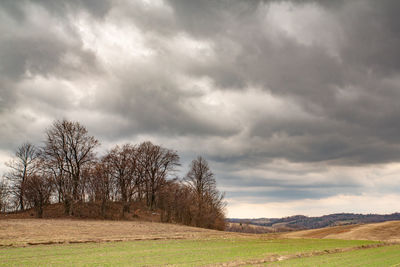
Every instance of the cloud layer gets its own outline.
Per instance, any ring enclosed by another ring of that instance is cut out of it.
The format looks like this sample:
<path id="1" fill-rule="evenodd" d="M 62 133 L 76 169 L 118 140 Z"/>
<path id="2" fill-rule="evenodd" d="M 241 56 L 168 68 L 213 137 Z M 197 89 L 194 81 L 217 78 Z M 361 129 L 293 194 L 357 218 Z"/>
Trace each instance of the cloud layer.
<path id="1" fill-rule="evenodd" d="M 12 0 L 0 3 L 0 173 L 5 171 L 4 163 L 18 145 L 27 140 L 40 144 L 44 130 L 55 119 L 66 118 L 82 122 L 103 144 L 104 150 L 114 143 L 135 142 L 148 139 L 178 150 L 185 166 L 198 153 L 209 159 L 218 179 L 219 187 L 227 193 L 229 216 L 281 216 L 307 212 L 311 208 L 313 215 L 341 211 L 340 205 L 334 205 L 334 200 L 359 199 L 360 204 L 354 205 L 353 212 L 375 212 L 374 207 L 360 200 L 369 197 L 379 199 L 395 208 L 399 197 L 400 179 L 396 177 L 400 155 L 400 52 L 400 20 L 397 13 L 400 3 L 394 0 L 374 1 L 225 1 L 137 0 L 65 1 Z M 251 214 L 247 212 L 249 205 L 262 205 Z M 269 203 L 282 203 L 279 213 Z M 376 208 L 376 211 L 389 212 L 396 210 Z"/>

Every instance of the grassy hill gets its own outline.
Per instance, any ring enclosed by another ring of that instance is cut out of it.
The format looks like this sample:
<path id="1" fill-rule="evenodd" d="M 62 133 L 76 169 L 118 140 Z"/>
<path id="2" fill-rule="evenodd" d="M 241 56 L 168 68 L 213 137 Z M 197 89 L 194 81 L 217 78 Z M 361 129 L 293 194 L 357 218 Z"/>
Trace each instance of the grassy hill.
<path id="1" fill-rule="evenodd" d="M 282 234 L 282 237 L 291 238 L 317 238 L 336 239 L 359 240 L 373 240 L 400 241 L 400 221 L 386 221 L 388 222 L 376 223 L 372 224 L 352 225 L 329 227 L 325 228 L 291 232 L 291 233 Z"/>

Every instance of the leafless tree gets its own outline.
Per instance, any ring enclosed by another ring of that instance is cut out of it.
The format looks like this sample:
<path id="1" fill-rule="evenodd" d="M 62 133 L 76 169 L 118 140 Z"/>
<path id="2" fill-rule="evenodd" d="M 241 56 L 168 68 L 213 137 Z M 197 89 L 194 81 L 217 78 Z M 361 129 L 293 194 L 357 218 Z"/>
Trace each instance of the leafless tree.
<path id="1" fill-rule="evenodd" d="M 185 185 L 174 179 L 166 182 L 159 194 L 159 203 L 158 205 L 161 210 L 161 222 L 169 222 L 182 223 L 188 225 L 192 225 L 193 215 L 194 210 L 193 207 L 193 195 L 189 188 Z"/>
<path id="2" fill-rule="evenodd" d="M 73 214 L 73 203 L 82 199 L 82 174 L 83 169 L 93 162 L 95 158 L 94 150 L 99 144 L 98 140 L 88 134 L 87 129 L 78 122 L 63 120 L 61 121 L 55 121 L 51 127 L 46 132 L 47 137 L 43 151 L 48 163 L 53 171 L 56 178 L 56 182 L 62 192 L 62 196 L 65 206 L 66 213 Z"/>
<path id="3" fill-rule="evenodd" d="M 202 157 L 200 156 L 191 162 L 189 170 L 184 180 L 194 194 L 194 200 L 196 204 L 197 212 L 196 211 L 195 225 L 200 227 L 215 228 L 213 224 L 221 218 L 219 217 L 224 217 L 223 211 L 224 205 L 223 199 L 224 195 L 219 192 L 216 187 L 216 181 L 214 175 L 210 169 L 207 161 Z"/>
<path id="4" fill-rule="evenodd" d="M 136 147 L 130 144 L 126 144 L 121 147 L 117 145 L 104 157 L 104 161 L 107 165 L 108 169 L 110 172 L 117 186 L 123 203 L 122 215 L 123 217 L 125 212 L 129 212 L 129 203 L 134 195 L 138 179 L 136 169 L 137 162 L 136 157 L 137 154 Z"/>
<path id="5" fill-rule="evenodd" d="M 180 164 L 177 152 L 149 142 L 144 142 L 138 145 L 126 144 L 112 148 L 106 155 L 99 159 L 95 156 L 95 150 L 99 143 L 94 137 L 89 135 L 87 129 L 78 122 L 63 120 L 54 122 L 46 132 L 45 145 L 39 149 L 35 148 L 32 144 L 26 143 L 19 147 L 14 158 L 6 165 L 11 169 L 5 176 L 6 180 L 0 183 L 0 210 L 6 211 L 11 205 L 22 210 L 31 207 L 35 208 L 38 217 L 43 217 L 43 209 L 46 204 L 55 199 L 64 204 L 64 210 L 67 215 L 87 216 L 87 207 L 93 207 L 97 208 L 100 201 L 100 214 L 90 208 L 89 216 L 101 214 L 105 219 L 108 206 L 118 207 L 122 201 L 122 217 L 127 212 L 132 204 L 146 205 L 148 209 L 160 211 L 162 221 L 180 223 L 202 227 L 217 229 L 225 228 L 224 201 L 224 195 L 217 190 L 215 178 L 206 160 L 200 157 L 192 161 L 187 175 L 182 179 L 176 178 L 176 170 Z M 7 199 L 11 192 L 13 198 Z M 111 211 L 110 216 L 114 217 Z M 118 203 L 109 203 L 113 201 Z M 91 202 L 86 204 L 82 202 Z"/>
<path id="6" fill-rule="evenodd" d="M 0 183 L 0 212 L 6 212 L 8 208 L 9 200 L 8 201 L 9 194 L 9 190 L 8 186 L 4 180 L 1 180 Z"/>
<path id="7" fill-rule="evenodd" d="M 49 176 L 43 175 L 34 174 L 27 177 L 27 178 L 24 182 L 25 194 L 27 200 L 35 210 L 38 218 L 42 218 L 43 214 L 43 207 L 49 203 L 50 197 L 52 193 L 53 186 L 53 182 Z"/>
<path id="8" fill-rule="evenodd" d="M 6 163 L 10 170 L 5 176 L 9 182 L 10 186 L 10 192 L 16 199 L 20 210 L 24 210 L 25 206 L 24 199 L 25 196 L 24 191 L 24 182 L 28 176 L 32 175 L 35 171 L 35 161 L 37 158 L 37 149 L 33 144 L 29 143 L 24 143 L 16 150 L 15 156 L 10 162 Z"/>
<path id="9" fill-rule="evenodd" d="M 113 178 L 107 161 L 103 160 L 93 165 L 89 171 L 88 178 L 89 178 L 87 186 L 88 190 L 89 200 L 96 202 L 100 201 L 101 203 L 100 212 L 102 217 L 105 218 L 106 214 L 107 202 L 112 200 L 112 195 L 115 190 L 113 185 Z"/>
<path id="10" fill-rule="evenodd" d="M 138 150 L 137 163 L 143 172 L 145 178 L 147 205 L 153 210 L 156 206 L 156 198 L 157 194 L 161 188 L 165 183 L 168 177 L 172 175 L 175 171 L 177 166 L 179 166 L 179 157 L 176 151 L 170 150 L 157 145 L 155 145 L 150 142 L 144 142 L 139 145 Z"/>
<path id="11" fill-rule="evenodd" d="M 52 180 L 54 184 L 53 186 L 56 194 L 57 202 L 62 204 L 64 201 L 64 196 L 67 195 L 67 187 L 65 181 L 63 169 L 64 162 L 62 158 L 54 158 L 54 154 L 50 154 L 48 150 L 47 151 L 45 147 L 40 149 L 39 153 L 40 163 L 41 168 Z"/>

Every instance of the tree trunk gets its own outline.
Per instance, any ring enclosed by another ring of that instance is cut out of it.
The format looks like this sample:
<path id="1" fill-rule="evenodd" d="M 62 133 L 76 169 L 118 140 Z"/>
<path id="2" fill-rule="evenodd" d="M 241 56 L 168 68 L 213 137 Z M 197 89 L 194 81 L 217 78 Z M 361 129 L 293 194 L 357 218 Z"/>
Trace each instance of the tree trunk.
<path id="1" fill-rule="evenodd" d="M 155 193 L 153 189 L 151 192 L 151 197 L 150 201 L 151 199 L 150 205 L 150 209 L 153 210 L 154 210 L 155 206 Z"/>
<path id="2" fill-rule="evenodd" d="M 104 198 L 102 199 L 101 210 L 101 215 L 104 219 L 106 216 L 106 199 Z"/>
<path id="3" fill-rule="evenodd" d="M 64 202 L 64 211 L 65 215 L 71 215 L 72 207 L 71 208 L 72 204 L 71 201 L 69 197 L 65 197 Z"/>
<path id="4" fill-rule="evenodd" d="M 43 216 L 43 205 L 42 201 L 39 201 L 38 205 L 37 206 L 37 218 L 42 218 Z"/>
<path id="5" fill-rule="evenodd" d="M 20 206 L 20 210 L 23 211 L 24 210 L 23 195 L 23 191 L 21 188 L 21 193 L 19 198 Z"/>

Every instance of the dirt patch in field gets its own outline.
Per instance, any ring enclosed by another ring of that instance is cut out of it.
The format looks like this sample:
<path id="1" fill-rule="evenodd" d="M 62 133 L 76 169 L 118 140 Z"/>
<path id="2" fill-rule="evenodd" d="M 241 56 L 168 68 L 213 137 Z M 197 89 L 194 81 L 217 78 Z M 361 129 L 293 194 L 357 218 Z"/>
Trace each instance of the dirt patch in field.
<path id="1" fill-rule="evenodd" d="M 4 219 L 0 221 L 0 246 L 20 246 L 46 244 L 78 243 L 95 242 L 109 242 L 139 240 L 172 239 L 189 239 L 221 237 L 232 237 L 238 234 L 172 224 L 138 221 L 123 221 L 60 219 Z"/>
<path id="2" fill-rule="evenodd" d="M 282 237 L 291 238 L 327 238 L 336 239 L 359 240 L 379 240 L 396 241 L 400 241 L 400 221 L 389 221 L 387 222 L 370 224 L 354 225 L 331 227 L 324 228 L 320 229 L 299 231 L 290 233 L 282 234 Z"/>

